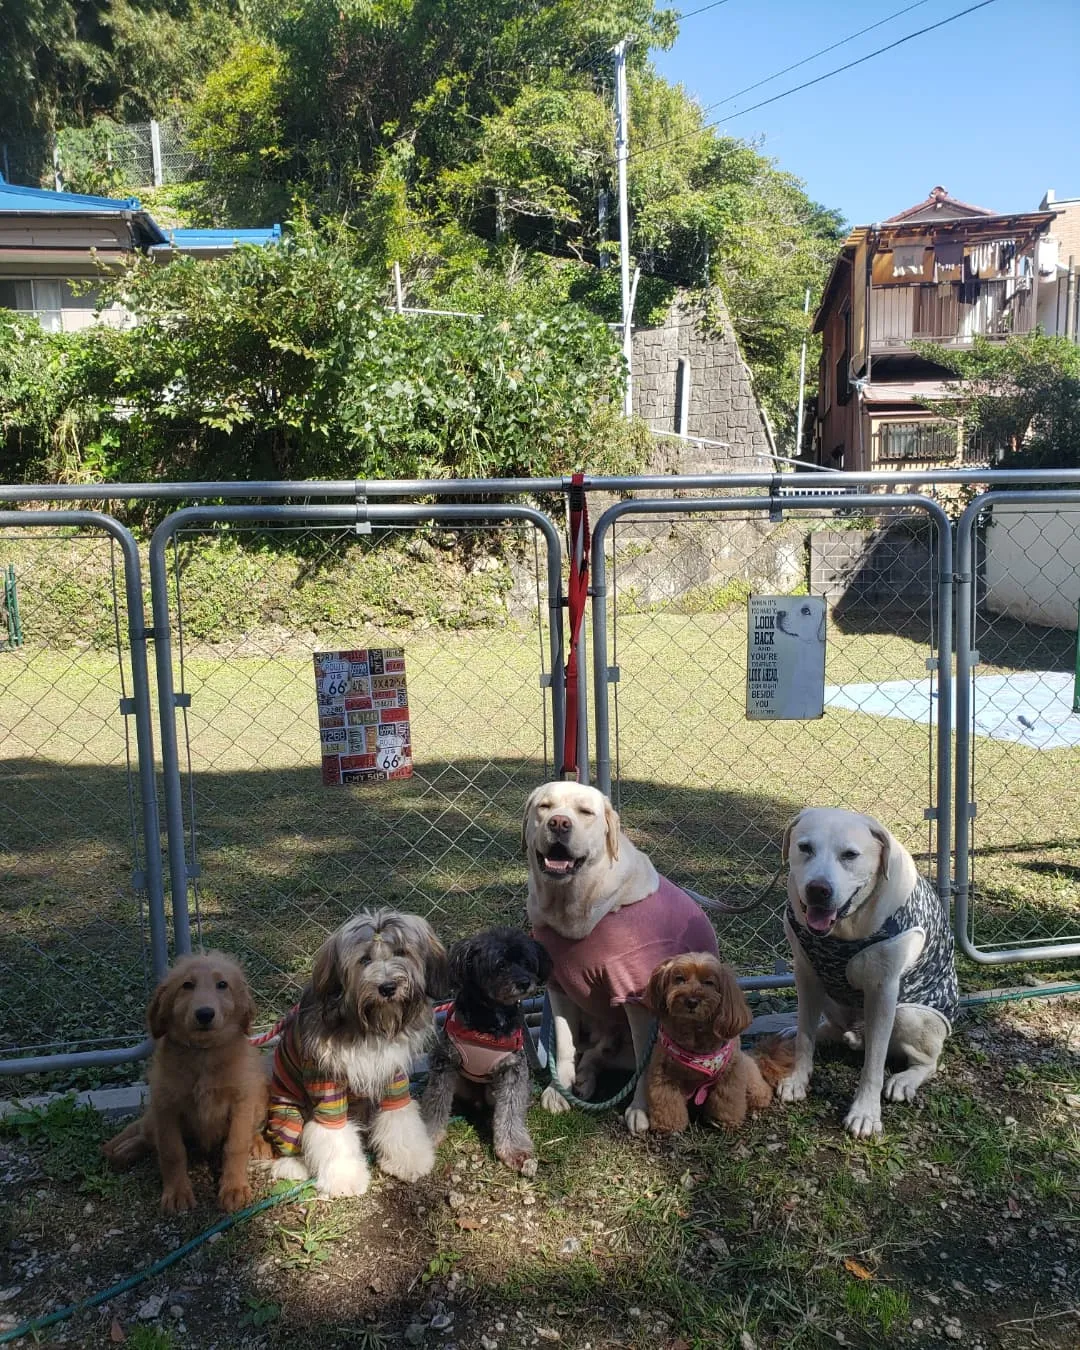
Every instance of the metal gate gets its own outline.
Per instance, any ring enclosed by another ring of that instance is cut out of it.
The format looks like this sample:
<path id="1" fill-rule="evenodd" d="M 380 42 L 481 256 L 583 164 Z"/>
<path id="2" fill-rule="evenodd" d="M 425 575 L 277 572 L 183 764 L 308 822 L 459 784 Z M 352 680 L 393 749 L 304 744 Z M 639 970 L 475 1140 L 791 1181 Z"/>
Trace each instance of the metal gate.
<path id="1" fill-rule="evenodd" d="M 279 1013 L 297 996 L 322 937 L 362 905 L 396 904 L 429 917 L 448 940 L 492 921 L 522 921 L 525 872 L 519 853 L 521 803 L 532 786 L 558 771 L 564 725 L 561 546 L 554 524 L 537 510 L 517 505 L 354 505 L 200 507 L 179 511 L 158 526 L 150 545 L 166 820 L 177 951 L 199 942 L 242 955 L 264 1014 Z M 318 590 L 320 566 L 383 584 L 403 555 L 453 574 L 453 558 L 472 558 L 456 581 L 467 607 L 473 582 L 511 556 L 527 618 L 513 631 L 459 627 L 422 627 L 424 595 L 397 596 L 395 602 L 412 610 L 404 654 L 413 737 L 413 776 L 367 788 L 322 787 L 312 649 L 370 648 L 400 642 L 348 607 L 335 618 L 333 586 Z M 248 590 L 219 632 L 203 609 L 198 577 L 214 564 L 214 551 L 235 546 L 244 562 Z M 329 608 L 319 633 L 298 631 L 282 583 L 303 571 L 303 584 Z"/>
<path id="2" fill-rule="evenodd" d="M 1075 588 L 1080 532 L 1080 491 L 1002 491 L 983 494 L 968 504 L 957 526 L 956 928 L 962 952 L 983 965 L 1080 957 L 1080 729 L 1073 713 L 1077 690 L 1077 610 L 1061 593 Z"/>
<path id="3" fill-rule="evenodd" d="M 779 841 L 786 821 L 808 800 L 851 807 L 881 817 L 935 877 L 945 905 L 950 900 L 950 762 L 952 565 L 950 521 L 937 503 L 916 495 L 787 496 L 625 501 L 604 512 L 593 533 L 593 641 L 597 784 L 615 800 L 627 823 L 663 872 L 719 899 L 743 905 L 766 888 L 779 863 Z M 747 596 L 751 593 L 805 593 L 806 551 L 842 547 L 844 532 L 877 525 L 870 561 L 830 608 L 826 714 L 819 722 L 748 722 L 744 713 Z M 725 953 L 757 988 L 791 983 L 779 964 L 786 954 L 774 901 L 745 916 L 724 918 Z M 893 596 L 889 574 L 904 564 L 903 592 Z M 921 563 L 912 568 L 912 539 Z"/>
<path id="4" fill-rule="evenodd" d="M 168 965 L 141 573 L 136 540 L 113 517 L 87 510 L 39 511 L 0 511 L 0 564 L 15 567 L 20 591 L 22 644 L 0 653 L 0 878 L 0 1012 L 0 1075 L 123 1063 L 150 1053 L 143 1022 L 150 989 Z"/>

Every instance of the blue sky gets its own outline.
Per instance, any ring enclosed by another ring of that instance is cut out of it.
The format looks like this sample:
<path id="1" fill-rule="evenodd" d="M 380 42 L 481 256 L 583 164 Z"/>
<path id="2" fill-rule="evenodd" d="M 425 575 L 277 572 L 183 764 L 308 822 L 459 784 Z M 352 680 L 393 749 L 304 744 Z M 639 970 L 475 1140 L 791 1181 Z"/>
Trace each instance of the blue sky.
<path id="1" fill-rule="evenodd" d="M 731 114 L 968 7 L 975 0 L 927 0 L 907 14 L 709 113 L 720 131 L 761 143 L 761 150 L 804 181 L 811 197 L 842 212 L 850 223 L 873 223 L 922 200 L 936 183 L 960 199 L 1003 212 L 1036 209 L 1047 187 L 1060 197 L 1080 196 L 1080 4 L 1075 0 L 1001 0 L 822 83 L 741 117 Z M 912 0 L 869 0 L 863 4 L 840 4 L 832 0 L 728 0 L 717 8 L 683 21 L 679 38 L 671 51 L 652 53 L 659 71 L 708 105 L 906 6 Z M 686 14 L 708 0 L 683 0 Z"/>

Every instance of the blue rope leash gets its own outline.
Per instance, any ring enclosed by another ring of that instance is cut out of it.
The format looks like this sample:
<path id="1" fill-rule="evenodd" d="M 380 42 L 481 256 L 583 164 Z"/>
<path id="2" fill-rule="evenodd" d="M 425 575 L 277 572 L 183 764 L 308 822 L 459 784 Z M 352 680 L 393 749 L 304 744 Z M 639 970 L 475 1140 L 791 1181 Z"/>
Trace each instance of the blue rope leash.
<path id="1" fill-rule="evenodd" d="M 299 1197 L 304 1192 L 313 1193 L 311 1181 L 304 1181 L 284 1191 L 273 1194 L 243 1209 L 225 1217 L 161 1259 L 124 1280 L 87 1298 L 42 1317 L 32 1319 L 0 1335 L 0 1346 L 29 1335 L 33 1335 L 78 1313 L 97 1306 L 134 1288 L 159 1274 L 217 1235 L 265 1210 Z"/>

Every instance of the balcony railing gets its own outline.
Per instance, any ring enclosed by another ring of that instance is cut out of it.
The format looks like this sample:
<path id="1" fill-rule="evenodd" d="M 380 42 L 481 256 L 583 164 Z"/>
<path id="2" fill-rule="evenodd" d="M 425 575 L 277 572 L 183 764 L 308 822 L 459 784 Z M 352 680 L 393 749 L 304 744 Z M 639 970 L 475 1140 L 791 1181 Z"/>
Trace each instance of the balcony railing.
<path id="1" fill-rule="evenodd" d="M 1032 331 L 1035 325 L 1035 294 L 1028 278 L 976 282 L 970 289 L 949 283 L 874 287 L 871 292 L 870 315 L 871 351 L 882 352 L 909 349 L 917 342 L 926 341 L 951 346 L 967 346 L 976 336 L 997 339 Z"/>
<path id="2" fill-rule="evenodd" d="M 978 467 L 995 465 L 1000 459 L 1000 450 L 976 429 L 963 436 L 956 422 L 918 420 L 882 422 L 874 428 L 871 439 L 873 467 L 916 468 L 927 466 Z"/>

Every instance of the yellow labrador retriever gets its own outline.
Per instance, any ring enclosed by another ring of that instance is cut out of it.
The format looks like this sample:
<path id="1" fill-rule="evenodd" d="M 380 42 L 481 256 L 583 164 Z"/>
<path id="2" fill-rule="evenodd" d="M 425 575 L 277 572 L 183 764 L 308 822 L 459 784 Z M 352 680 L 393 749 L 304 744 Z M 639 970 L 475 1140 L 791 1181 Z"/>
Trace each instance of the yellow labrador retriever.
<path id="1" fill-rule="evenodd" d="M 548 990 L 554 1022 L 556 1055 L 552 1073 L 559 1083 L 585 1097 L 592 1095 L 600 1068 L 620 1066 L 619 1052 L 625 1045 L 628 1028 L 635 1062 L 641 1063 L 647 1048 L 652 1016 L 641 1003 L 652 971 L 662 960 L 692 952 L 718 953 L 714 929 L 699 906 L 683 891 L 658 875 L 651 861 L 626 837 L 612 804 L 597 789 L 576 783 L 556 781 L 539 786 L 525 802 L 522 837 L 529 864 L 528 914 L 534 937 L 549 951 L 554 967 Z M 643 1075 L 624 1117 L 631 1133 L 642 1134 L 649 1128 Z M 541 1104 L 554 1114 L 570 1107 L 553 1086 L 543 1092 Z M 578 1062 L 578 1048 L 583 1028 L 589 1031 L 590 1047 Z"/>
<path id="2" fill-rule="evenodd" d="M 788 826 L 783 839 L 783 856 L 789 867 L 785 931 L 792 950 L 798 1002 L 795 1062 L 790 1075 L 778 1084 L 777 1094 L 783 1102 L 804 1099 L 811 1076 L 816 1038 L 825 1033 L 855 1047 L 865 1044 L 863 1068 L 844 1126 L 856 1137 L 881 1133 L 881 1090 L 890 1101 L 911 1100 L 922 1083 L 933 1076 L 959 1004 L 953 941 L 948 914 L 930 883 L 919 875 L 912 857 L 886 828 L 871 817 L 840 809 L 813 808 L 802 811 Z M 888 1056 L 904 1061 L 906 1068 L 884 1081 Z"/>

